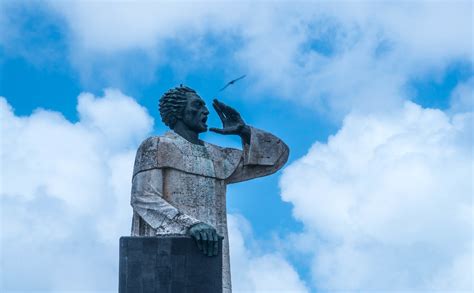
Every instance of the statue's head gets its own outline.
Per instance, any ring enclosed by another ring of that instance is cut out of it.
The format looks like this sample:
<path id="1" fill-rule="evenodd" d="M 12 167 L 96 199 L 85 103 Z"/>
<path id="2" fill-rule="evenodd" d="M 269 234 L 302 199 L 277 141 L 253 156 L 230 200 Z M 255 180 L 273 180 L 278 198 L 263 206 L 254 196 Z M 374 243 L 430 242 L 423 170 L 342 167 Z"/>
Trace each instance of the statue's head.
<path id="1" fill-rule="evenodd" d="M 159 105 L 159 109 L 162 120 L 165 124 L 173 130 L 175 126 L 180 120 L 188 129 L 199 133 L 207 131 L 207 118 L 209 112 L 205 104 L 204 100 L 197 95 L 196 91 L 186 86 L 181 86 L 169 90 L 160 98 Z"/>

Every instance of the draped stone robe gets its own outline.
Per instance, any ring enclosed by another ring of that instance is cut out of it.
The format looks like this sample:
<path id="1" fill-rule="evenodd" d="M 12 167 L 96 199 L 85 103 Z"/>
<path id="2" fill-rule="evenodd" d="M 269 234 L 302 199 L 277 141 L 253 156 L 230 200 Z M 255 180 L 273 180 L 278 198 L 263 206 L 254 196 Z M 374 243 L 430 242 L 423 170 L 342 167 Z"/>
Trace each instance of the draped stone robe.
<path id="1" fill-rule="evenodd" d="M 280 139 L 271 134 L 255 128 L 251 127 L 250 144 L 243 144 L 243 150 L 224 148 L 208 143 L 201 145 L 191 143 L 179 135 L 171 131 L 160 137 L 150 137 L 143 142 L 137 152 L 133 174 L 131 198 L 131 204 L 133 208 L 132 236 L 151 236 L 167 234 L 187 234 L 189 228 L 196 223 L 203 222 L 215 227 L 218 234 L 224 236 L 222 249 L 223 265 L 223 292 L 231 292 L 230 268 L 226 210 L 226 185 L 272 174 L 282 167 L 287 161 L 289 149 Z"/>

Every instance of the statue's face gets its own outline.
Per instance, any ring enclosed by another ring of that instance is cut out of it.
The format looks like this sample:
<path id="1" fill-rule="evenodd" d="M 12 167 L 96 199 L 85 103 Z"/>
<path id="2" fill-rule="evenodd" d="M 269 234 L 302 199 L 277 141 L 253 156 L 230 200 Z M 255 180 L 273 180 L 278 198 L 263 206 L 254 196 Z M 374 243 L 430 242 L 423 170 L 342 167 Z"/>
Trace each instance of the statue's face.
<path id="1" fill-rule="evenodd" d="M 186 106 L 184 110 L 183 117 L 182 121 L 188 128 L 199 133 L 207 131 L 207 124 L 206 124 L 209 113 L 204 101 L 198 95 L 194 94 L 189 94 Z"/>

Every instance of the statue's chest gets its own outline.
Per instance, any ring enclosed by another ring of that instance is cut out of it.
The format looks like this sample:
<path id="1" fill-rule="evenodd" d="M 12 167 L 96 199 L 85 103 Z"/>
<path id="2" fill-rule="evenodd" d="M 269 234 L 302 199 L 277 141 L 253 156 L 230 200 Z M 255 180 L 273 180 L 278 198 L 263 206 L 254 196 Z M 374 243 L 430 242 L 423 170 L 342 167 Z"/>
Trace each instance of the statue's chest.
<path id="1" fill-rule="evenodd" d="M 225 190 L 226 190 L 222 165 L 226 165 L 222 162 L 216 162 L 218 157 L 215 149 L 204 146 L 190 144 L 184 142 L 175 144 L 179 147 L 168 153 L 161 153 L 161 155 L 169 155 L 167 158 L 170 167 L 164 168 L 163 177 L 163 195 L 165 199 L 184 213 L 211 224 L 217 225 L 225 219 Z"/>
<path id="2" fill-rule="evenodd" d="M 216 178 L 187 173 L 180 170 L 168 169 L 164 171 L 163 194 L 166 200 L 183 212 L 201 220 L 211 223 L 217 223 L 222 216 L 222 211 L 225 210 L 225 182 Z"/>
<path id="3" fill-rule="evenodd" d="M 201 146 L 189 144 L 181 147 L 180 160 L 175 164 L 176 168 L 165 171 L 164 191 L 175 200 L 179 200 L 183 204 L 190 201 L 194 201 L 198 204 L 212 201 L 215 193 L 214 183 L 215 181 L 215 168 L 210 156 L 206 148 Z"/>
<path id="4" fill-rule="evenodd" d="M 205 147 L 197 145 L 188 145 L 188 147 L 184 148 L 183 152 L 181 155 L 183 167 L 183 170 L 189 170 L 189 173 L 193 173 L 197 175 L 200 175 L 208 177 L 216 177 L 216 172 L 213 161 L 208 151 Z"/>
<path id="5" fill-rule="evenodd" d="M 188 173 L 208 177 L 216 177 L 215 165 L 208 150 L 204 146 L 189 144 L 180 145 L 180 147 L 172 153 L 161 153 L 160 156 L 165 156 L 170 155 L 166 160 L 172 167 L 174 169 L 180 170 L 186 173 Z"/>

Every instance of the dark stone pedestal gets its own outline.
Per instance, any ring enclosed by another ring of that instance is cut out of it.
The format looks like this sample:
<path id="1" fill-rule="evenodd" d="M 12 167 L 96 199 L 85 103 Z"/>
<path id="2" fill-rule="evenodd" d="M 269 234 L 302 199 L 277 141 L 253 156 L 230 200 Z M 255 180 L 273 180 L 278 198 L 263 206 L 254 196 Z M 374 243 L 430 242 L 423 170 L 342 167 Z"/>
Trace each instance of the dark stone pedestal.
<path id="1" fill-rule="evenodd" d="M 194 240 L 186 236 L 165 236 L 161 237 L 120 237 L 119 288 L 120 293 L 146 293 L 151 292 L 168 293 L 187 292 L 204 293 L 222 292 L 222 257 L 221 244 L 218 256 L 208 257 L 199 251 Z"/>

